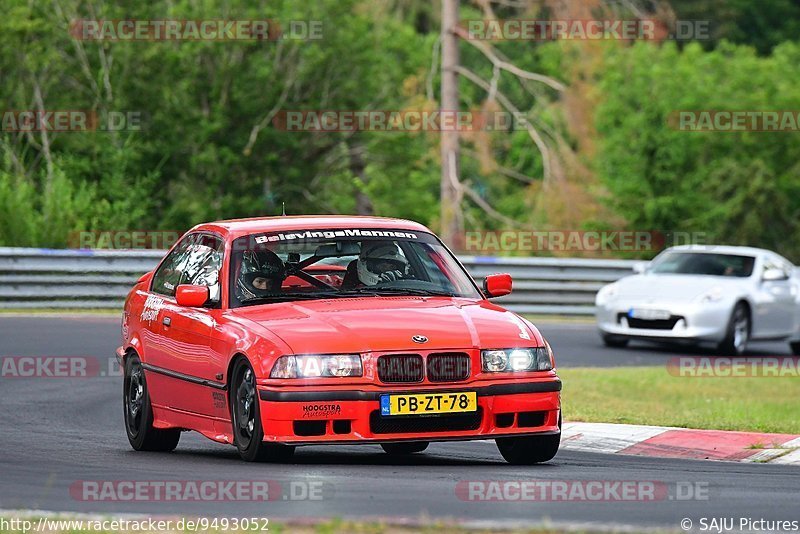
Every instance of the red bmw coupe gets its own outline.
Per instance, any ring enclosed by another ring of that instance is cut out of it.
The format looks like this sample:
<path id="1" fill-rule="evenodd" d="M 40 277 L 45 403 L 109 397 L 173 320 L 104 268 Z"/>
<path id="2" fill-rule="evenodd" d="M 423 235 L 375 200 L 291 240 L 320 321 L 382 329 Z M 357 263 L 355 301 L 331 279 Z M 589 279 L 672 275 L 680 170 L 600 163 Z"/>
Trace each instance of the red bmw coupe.
<path id="1" fill-rule="evenodd" d="M 182 431 L 194 430 L 215 441 L 234 445 L 244 460 L 287 460 L 299 444 L 376 443 L 390 454 L 419 453 L 434 441 L 495 439 L 501 455 L 514 465 L 549 461 L 558 450 L 561 435 L 560 384 L 550 346 L 531 322 L 488 301 L 512 292 L 510 274 L 487 275 L 480 288 L 446 246 L 427 228 L 411 221 L 371 217 L 304 216 L 231 220 L 198 225 L 181 238 L 153 271 L 141 277 L 126 299 L 122 323 L 123 344 L 116 351 L 124 371 L 124 420 L 129 441 L 135 450 L 171 451 L 177 446 Z"/>

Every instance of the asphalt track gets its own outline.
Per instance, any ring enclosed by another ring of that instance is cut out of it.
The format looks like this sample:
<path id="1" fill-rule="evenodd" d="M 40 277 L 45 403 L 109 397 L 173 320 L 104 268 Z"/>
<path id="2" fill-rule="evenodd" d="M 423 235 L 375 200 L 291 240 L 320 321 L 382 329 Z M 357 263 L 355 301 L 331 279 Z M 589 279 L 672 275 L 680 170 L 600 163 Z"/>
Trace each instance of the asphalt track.
<path id="1" fill-rule="evenodd" d="M 637 531 L 649 527 L 679 530 L 681 520 L 689 517 L 697 528 L 702 517 L 744 518 L 795 521 L 799 519 L 800 467 L 644 458 L 563 451 L 549 464 L 523 468 L 506 465 L 491 442 L 433 444 L 426 453 L 403 460 L 391 459 L 375 445 L 300 448 L 291 464 L 247 464 L 239 461 L 233 449 L 185 432 L 176 453 L 136 453 L 129 448 L 122 425 L 119 376 L 104 376 L 82 379 L 0 377 L 0 509 L 34 509 L 112 514 L 131 513 L 283 518 L 384 518 L 417 521 L 433 518 L 486 526 L 531 526 L 548 520 L 558 525 L 626 525 Z M 119 340 L 117 319 L 106 317 L 53 318 L 0 316 L 0 356 L 90 356 L 106 360 Z M 535 480 L 553 481 L 651 481 L 667 489 L 667 494 L 655 501 L 589 502 L 580 499 L 566 502 L 476 502 L 463 499 L 455 491 L 460 481 Z M 274 502 L 240 500 L 216 502 L 186 501 L 86 501 L 73 490 L 82 481 L 130 481 L 274 480 L 270 489 Z M 603 348 L 591 325 L 542 323 L 541 328 L 556 349 L 561 366 L 663 365 L 665 360 L 682 352 L 639 345 L 624 350 Z M 707 488 L 707 499 L 681 500 L 677 487 Z M 787 354 L 782 343 L 755 346 L 751 354 Z M 308 487 L 317 492 L 313 501 L 302 497 Z"/>

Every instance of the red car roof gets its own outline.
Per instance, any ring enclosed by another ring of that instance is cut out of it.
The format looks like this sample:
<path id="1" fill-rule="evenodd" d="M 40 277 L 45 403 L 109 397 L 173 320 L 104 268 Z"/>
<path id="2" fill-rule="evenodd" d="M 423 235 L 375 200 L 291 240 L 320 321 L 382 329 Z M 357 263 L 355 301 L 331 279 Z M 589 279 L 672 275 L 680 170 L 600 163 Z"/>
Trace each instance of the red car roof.
<path id="1" fill-rule="evenodd" d="M 353 228 L 368 229 L 393 229 L 426 232 L 431 232 L 425 226 L 409 220 L 368 216 L 349 216 L 316 215 L 312 216 L 289 216 L 263 217 L 217 221 L 198 225 L 191 230 L 209 230 L 218 232 L 232 239 L 242 236 L 256 233 L 308 229 L 316 230 Z"/>

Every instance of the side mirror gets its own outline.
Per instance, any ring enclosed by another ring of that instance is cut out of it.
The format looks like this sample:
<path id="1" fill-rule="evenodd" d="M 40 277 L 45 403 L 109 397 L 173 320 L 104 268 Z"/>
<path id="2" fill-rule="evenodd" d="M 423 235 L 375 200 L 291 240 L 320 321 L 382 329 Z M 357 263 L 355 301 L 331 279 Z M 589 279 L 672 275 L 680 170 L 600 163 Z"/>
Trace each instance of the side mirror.
<path id="1" fill-rule="evenodd" d="M 178 305 L 188 307 L 201 307 L 209 300 L 209 288 L 206 286 L 182 284 L 177 286 L 175 295 Z"/>
<path id="2" fill-rule="evenodd" d="M 632 267 L 633 272 L 637 274 L 644 274 L 646 273 L 649 266 L 649 262 L 636 262 Z"/>
<path id="3" fill-rule="evenodd" d="M 776 281 L 787 280 L 788 277 L 784 270 L 779 268 L 768 268 L 763 272 L 762 277 L 762 281 Z"/>
<path id="4" fill-rule="evenodd" d="M 512 278 L 510 274 L 504 273 L 502 274 L 495 274 L 489 275 L 484 278 L 483 285 L 484 292 L 488 298 L 505 296 L 512 292 Z"/>

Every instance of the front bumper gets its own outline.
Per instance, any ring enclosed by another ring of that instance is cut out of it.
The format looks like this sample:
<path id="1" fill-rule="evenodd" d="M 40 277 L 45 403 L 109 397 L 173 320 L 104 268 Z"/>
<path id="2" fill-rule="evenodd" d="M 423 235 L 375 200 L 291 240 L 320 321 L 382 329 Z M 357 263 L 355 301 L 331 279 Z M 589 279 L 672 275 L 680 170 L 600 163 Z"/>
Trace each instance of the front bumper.
<path id="1" fill-rule="evenodd" d="M 710 342 L 718 342 L 725 338 L 731 311 L 730 307 L 723 304 L 677 303 L 644 303 L 633 301 L 613 301 L 596 307 L 596 317 L 598 328 L 603 333 L 628 338 L 675 341 Z M 669 312 L 671 318 L 676 323 L 670 328 L 663 324 L 656 328 L 648 328 L 648 321 L 635 321 L 627 318 L 628 312 L 633 308 L 640 310 L 656 310 Z"/>
<path id="2" fill-rule="evenodd" d="M 293 444 L 417 441 L 438 441 L 482 439 L 520 435 L 559 433 L 560 396 L 561 382 L 557 378 L 544 381 L 480 384 L 432 388 L 402 389 L 317 390 L 258 387 L 262 421 L 266 441 Z M 456 393 L 465 391 L 477 391 L 478 411 L 467 414 L 392 416 L 380 416 L 380 395 L 403 393 Z"/>

